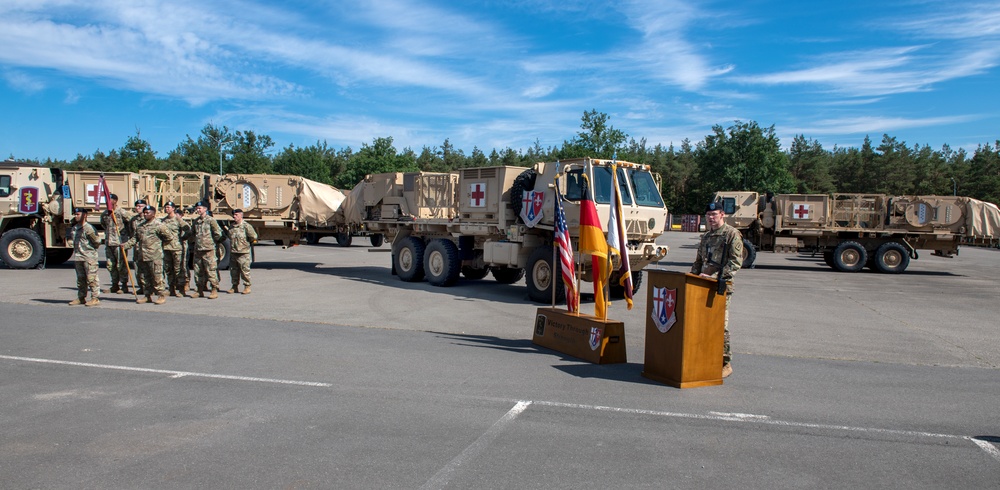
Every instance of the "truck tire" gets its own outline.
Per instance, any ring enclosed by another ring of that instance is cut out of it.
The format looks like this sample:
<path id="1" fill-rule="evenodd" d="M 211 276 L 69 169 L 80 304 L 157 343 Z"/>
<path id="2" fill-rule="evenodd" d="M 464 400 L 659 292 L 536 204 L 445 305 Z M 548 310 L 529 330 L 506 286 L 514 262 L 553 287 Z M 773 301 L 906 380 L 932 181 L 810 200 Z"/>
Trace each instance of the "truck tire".
<path id="1" fill-rule="evenodd" d="M 381 247 L 384 242 L 384 234 L 372 234 L 368 236 L 372 247 Z"/>
<path id="2" fill-rule="evenodd" d="M 874 265 L 876 270 L 883 273 L 896 274 L 902 273 L 908 266 L 910 259 L 906 248 L 901 244 L 897 242 L 888 242 L 881 245 L 876 251 L 874 259 Z"/>
<path id="3" fill-rule="evenodd" d="M 317 234 L 313 232 L 307 232 L 304 237 L 307 244 L 311 245 L 315 245 L 319 243 L 321 237 Z"/>
<path id="4" fill-rule="evenodd" d="M 833 254 L 833 258 L 834 268 L 842 272 L 857 272 L 864 268 L 867 261 L 867 253 L 863 246 L 855 241 L 844 241 L 835 248 Z"/>
<path id="5" fill-rule="evenodd" d="M 336 238 L 338 245 L 342 247 L 350 247 L 352 243 L 352 236 L 348 233 L 337 233 Z"/>
<path id="6" fill-rule="evenodd" d="M 515 218 L 518 222 L 522 221 L 520 216 L 523 205 L 523 191 L 527 190 L 529 191 L 534 189 L 537 176 L 536 170 L 529 169 L 524 171 L 516 177 L 511 187 L 510 196 L 511 205 Z"/>
<path id="7" fill-rule="evenodd" d="M 757 252 L 755 248 L 749 239 L 743 238 L 743 252 L 742 259 L 743 257 L 742 268 L 745 269 L 754 269 Z"/>
<path id="8" fill-rule="evenodd" d="M 401 243 L 399 249 L 393 258 L 394 263 L 393 266 L 401 280 L 408 282 L 414 282 L 421 281 L 425 275 L 423 260 L 425 248 L 425 244 L 420 238 L 409 236 L 404 239 Z"/>
<path id="9" fill-rule="evenodd" d="M 512 284 L 517 282 L 523 278 L 525 274 L 525 270 L 520 268 L 502 267 L 491 267 L 490 270 L 494 278 L 498 283 L 505 284 Z"/>
<path id="10" fill-rule="evenodd" d="M 561 303 L 565 301 L 565 286 L 561 278 L 561 266 L 557 263 L 556 267 L 553 267 L 553 248 L 549 246 L 543 246 L 535 249 L 529 258 L 526 269 L 526 282 L 529 298 L 534 301 L 544 303 L 552 301 L 552 287 L 555 286 L 555 303 Z"/>
<path id="11" fill-rule="evenodd" d="M 60 265 L 69 260 L 74 252 L 74 250 L 70 248 L 50 248 L 46 249 L 45 262 L 47 266 L 53 266 Z"/>
<path id="12" fill-rule="evenodd" d="M 612 279 L 609 285 L 609 291 L 612 297 L 617 297 L 624 298 L 625 289 L 618 281 L 621 279 L 617 277 Z M 631 271 L 633 291 L 632 290 L 633 297 L 639 291 L 643 276 L 642 270 L 638 271 Z"/>
<path id="13" fill-rule="evenodd" d="M 435 239 L 428 244 L 424 253 L 424 272 L 429 283 L 435 286 L 444 287 L 453 285 L 458 281 L 461 270 L 461 261 L 458 248 L 450 239 Z"/>
<path id="14" fill-rule="evenodd" d="M 221 271 L 229 269 L 231 260 L 231 240 L 227 237 L 222 243 L 217 246 L 217 270 Z"/>
<path id="15" fill-rule="evenodd" d="M 469 266 L 463 266 L 461 269 L 462 275 L 466 278 L 472 280 L 477 280 L 485 278 L 490 272 L 490 267 L 477 268 Z"/>
<path id="16" fill-rule="evenodd" d="M 42 262 L 44 247 L 41 238 L 35 231 L 27 228 L 17 228 L 7 231 L 0 239 L 0 258 L 11 269 L 28 269 L 37 267 Z"/>

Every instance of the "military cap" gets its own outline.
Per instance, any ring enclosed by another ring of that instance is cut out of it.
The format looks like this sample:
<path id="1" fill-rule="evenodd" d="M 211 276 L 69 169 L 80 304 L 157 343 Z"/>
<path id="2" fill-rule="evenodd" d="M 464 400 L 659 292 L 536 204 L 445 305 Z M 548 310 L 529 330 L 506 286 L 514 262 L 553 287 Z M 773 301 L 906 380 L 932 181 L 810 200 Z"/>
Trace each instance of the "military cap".
<path id="1" fill-rule="evenodd" d="M 118 200 L 118 196 L 116 194 L 112 193 L 109 196 L 110 199 L 114 200 Z"/>
<path id="2" fill-rule="evenodd" d="M 173 201 L 169 201 L 164 204 L 164 207 L 170 207 L 175 208 L 177 207 Z"/>
<path id="3" fill-rule="evenodd" d="M 243 214 L 243 210 L 241 209 L 234 209 L 232 213 L 234 214 L 238 213 Z"/>
<path id="4" fill-rule="evenodd" d="M 208 206 L 206 202 L 204 201 L 198 201 L 195 205 L 195 207 L 203 207 L 207 208 Z"/>
<path id="5" fill-rule="evenodd" d="M 134 204 L 135 206 L 142 205 L 147 205 L 147 202 L 143 199 L 137 199 Z"/>
<path id="6" fill-rule="evenodd" d="M 154 212 L 156 211 L 156 208 L 152 206 L 147 205 L 143 208 L 143 212 L 151 211 Z"/>
<path id="7" fill-rule="evenodd" d="M 719 201 L 715 201 L 708 204 L 705 211 L 706 213 L 709 212 L 718 210 L 719 211 L 723 211 L 724 213 L 724 209 L 723 202 Z"/>
<path id="8" fill-rule="evenodd" d="M 87 208 L 83 207 L 77 207 L 75 208 L 74 209 L 74 213 L 88 213 L 89 211 Z"/>

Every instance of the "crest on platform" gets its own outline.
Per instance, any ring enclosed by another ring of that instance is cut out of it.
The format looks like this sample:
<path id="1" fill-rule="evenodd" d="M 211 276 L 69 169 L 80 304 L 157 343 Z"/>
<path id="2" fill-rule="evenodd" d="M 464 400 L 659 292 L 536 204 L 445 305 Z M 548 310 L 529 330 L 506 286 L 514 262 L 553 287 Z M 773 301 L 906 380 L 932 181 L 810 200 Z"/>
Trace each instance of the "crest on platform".
<path id="1" fill-rule="evenodd" d="M 543 215 L 543 210 L 544 196 L 543 192 L 529 191 L 523 191 L 522 200 L 522 204 L 520 216 L 525 224 L 530 228 L 535 226 L 541 219 Z"/>
<path id="2" fill-rule="evenodd" d="M 653 305 L 651 314 L 651 318 L 658 330 L 662 333 L 666 333 L 676 322 L 676 314 L 675 310 L 677 299 L 677 289 L 659 288 L 653 287 Z"/>
<path id="3" fill-rule="evenodd" d="M 603 337 L 603 329 L 596 327 L 591 327 L 589 339 L 589 345 L 592 350 L 596 351 L 601 345 Z"/>

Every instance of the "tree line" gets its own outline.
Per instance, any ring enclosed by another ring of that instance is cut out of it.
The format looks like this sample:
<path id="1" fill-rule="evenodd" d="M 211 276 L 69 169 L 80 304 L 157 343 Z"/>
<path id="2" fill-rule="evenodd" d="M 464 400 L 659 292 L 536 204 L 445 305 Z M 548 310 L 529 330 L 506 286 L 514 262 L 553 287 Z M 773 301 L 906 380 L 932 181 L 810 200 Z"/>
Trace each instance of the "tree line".
<path id="1" fill-rule="evenodd" d="M 71 161 L 49 160 L 43 164 L 81 170 L 118 171 L 159 170 L 210 172 L 291 174 L 350 190 L 369 173 L 421 171 L 444 172 L 463 168 L 506 165 L 528 167 L 539 161 L 553 161 L 578 157 L 613 158 L 648 165 L 663 177 L 661 191 L 672 214 L 699 214 L 713 194 L 720 190 L 746 190 L 779 193 L 872 193 L 896 195 L 963 195 L 995 203 L 1000 202 L 1000 140 L 979 145 L 970 157 L 962 148 L 956 151 L 945 145 L 938 151 L 926 145 L 911 146 L 886 134 L 877 145 L 867 136 L 859 147 L 824 149 L 819 142 L 798 134 L 787 151 L 782 149 L 773 125 L 765 128 L 754 122 L 736 121 L 726 129 L 717 124 L 701 142 L 682 141 L 679 147 L 648 144 L 645 138 L 636 139 L 610 125 L 608 115 L 595 110 L 584 112 L 579 132 L 559 146 L 544 148 L 537 142 L 526 150 L 494 149 L 488 154 L 475 146 L 469 155 L 446 140 L 439 146 L 424 146 L 419 153 L 408 147 L 397 151 L 391 137 L 379 137 L 355 150 L 350 147 L 332 148 L 324 141 L 305 147 L 291 145 L 275 153 L 272 137 L 208 123 L 194 139 L 189 135 L 164 157 L 159 157 L 137 131 L 120 149 L 78 156 Z"/>

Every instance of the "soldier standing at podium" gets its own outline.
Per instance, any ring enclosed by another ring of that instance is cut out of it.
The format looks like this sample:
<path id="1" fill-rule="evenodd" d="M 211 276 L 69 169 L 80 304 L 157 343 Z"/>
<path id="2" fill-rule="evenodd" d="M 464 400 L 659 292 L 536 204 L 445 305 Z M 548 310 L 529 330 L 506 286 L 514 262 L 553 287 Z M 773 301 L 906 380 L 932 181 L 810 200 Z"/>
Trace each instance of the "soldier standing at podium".
<path id="1" fill-rule="evenodd" d="M 726 281 L 732 281 L 734 274 L 742 267 L 743 239 L 741 233 L 733 227 L 725 223 L 725 214 L 722 202 L 712 202 L 706 208 L 707 231 L 702 237 L 698 249 L 697 255 L 691 269 L 691 274 L 698 274 L 704 277 Z M 724 338 L 723 368 L 722 377 L 728 377 L 733 371 L 731 365 L 730 334 L 728 329 L 730 300 L 734 289 L 730 284 L 726 289 L 726 304 Z"/>

